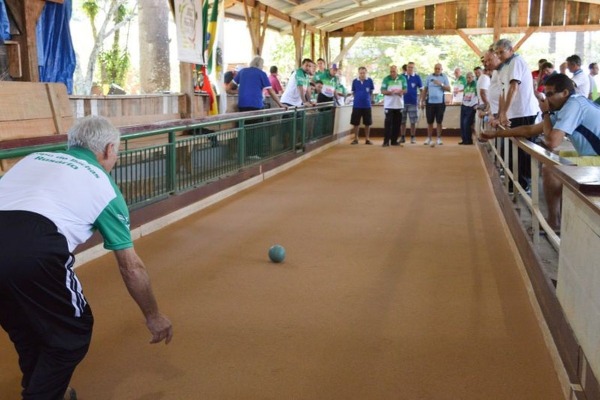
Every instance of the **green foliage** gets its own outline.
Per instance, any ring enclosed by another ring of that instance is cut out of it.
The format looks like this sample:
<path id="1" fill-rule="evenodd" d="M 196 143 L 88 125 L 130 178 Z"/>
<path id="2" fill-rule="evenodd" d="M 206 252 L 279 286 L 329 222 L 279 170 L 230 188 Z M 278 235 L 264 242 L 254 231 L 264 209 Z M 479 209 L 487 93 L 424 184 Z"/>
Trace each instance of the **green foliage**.
<path id="1" fill-rule="evenodd" d="M 102 74 L 102 83 L 105 84 L 115 83 L 122 87 L 126 84 L 125 79 L 129 68 L 131 64 L 130 60 L 130 56 L 128 52 L 124 50 L 120 50 L 118 47 L 107 51 L 100 52 L 98 57 L 99 65 L 103 72 Z"/>
<path id="2" fill-rule="evenodd" d="M 101 83 L 106 84 L 114 83 L 120 86 L 125 86 L 126 82 L 127 71 L 131 65 L 130 55 L 126 49 L 120 49 L 120 30 L 116 29 L 114 34 L 111 49 L 107 51 L 100 51 L 98 55 L 98 62 L 101 78 Z M 113 22 L 116 25 L 124 21 L 131 11 L 121 3 L 113 17 Z"/>
<path id="3" fill-rule="evenodd" d="M 94 21 L 99 11 L 99 6 L 96 0 L 87 0 L 82 3 L 82 8 L 85 14 L 90 20 Z"/>

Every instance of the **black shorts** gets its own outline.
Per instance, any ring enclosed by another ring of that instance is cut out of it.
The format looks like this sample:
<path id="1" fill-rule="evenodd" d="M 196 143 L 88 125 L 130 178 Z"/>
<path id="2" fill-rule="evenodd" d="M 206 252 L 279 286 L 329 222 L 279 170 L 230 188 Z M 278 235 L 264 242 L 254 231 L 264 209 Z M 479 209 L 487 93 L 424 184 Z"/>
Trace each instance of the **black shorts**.
<path id="1" fill-rule="evenodd" d="M 369 126 L 372 125 L 372 115 L 371 108 L 353 108 L 350 121 L 351 125 L 356 126 L 360 125 L 361 118 L 365 126 Z"/>
<path id="2" fill-rule="evenodd" d="M 445 103 L 434 104 L 426 103 L 426 115 L 427 123 L 431 125 L 434 121 L 438 124 L 442 123 L 446 107 Z"/>

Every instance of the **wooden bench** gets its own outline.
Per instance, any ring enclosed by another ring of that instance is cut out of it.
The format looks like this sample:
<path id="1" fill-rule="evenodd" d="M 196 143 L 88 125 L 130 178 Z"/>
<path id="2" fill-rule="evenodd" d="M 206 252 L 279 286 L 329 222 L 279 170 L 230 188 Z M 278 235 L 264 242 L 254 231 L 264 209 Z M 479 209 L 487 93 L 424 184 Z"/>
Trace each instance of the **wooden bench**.
<path id="1" fill-rule="evenodd" d="M 8 82 L 0 81 L 0 148 L 12 148 L 27 145 L 36 144 L 36 138 L 45 138 L 44 143 L 64 141 L 64 136 L 73 123 L 73 113 L 65 85 L 60 83 Z M 0 160 L 0 175 L 5 173 L 17 160 Z"/>

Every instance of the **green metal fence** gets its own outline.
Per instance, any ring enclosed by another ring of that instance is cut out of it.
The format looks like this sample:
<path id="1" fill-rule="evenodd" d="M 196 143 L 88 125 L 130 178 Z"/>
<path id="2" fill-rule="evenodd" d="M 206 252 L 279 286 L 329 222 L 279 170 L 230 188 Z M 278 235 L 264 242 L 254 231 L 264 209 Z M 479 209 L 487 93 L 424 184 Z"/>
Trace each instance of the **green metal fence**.
<path id="1" fill-rule="evenodd" d="M 334 106 L 327 104 L 309 109 L 296 109 L 285 111 L 267 111 L 259 113 L 248 113 L 232 114 L 231 118 L 215 120 L 186 120 L 175 126 L 157 127 L 139 132 L 123 134 L 119 161 L 111 173 L 122 192 L 130 208 L 136 208 L 164 198 L 174 193 L 184 191 L 237 172 L 246 167 L 256 165 L 285 153 L 303 151 L 306 143 L 330 136 L 333 132 Z M 64 149 L 64 144 L 49 145 L 0 150 L 0 160 L 18 158 L 34 152 Z"/>

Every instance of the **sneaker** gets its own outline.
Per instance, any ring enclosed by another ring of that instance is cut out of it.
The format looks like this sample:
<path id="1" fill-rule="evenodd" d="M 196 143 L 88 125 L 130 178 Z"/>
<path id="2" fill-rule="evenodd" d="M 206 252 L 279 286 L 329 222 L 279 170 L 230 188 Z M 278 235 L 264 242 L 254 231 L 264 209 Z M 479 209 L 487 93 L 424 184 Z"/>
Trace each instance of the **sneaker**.
<path id="1" fill-rule="evenodd" d="M 357 145 L 359 143 L 358 140 L 354 139 L 356 140 L 354 140 L 350 143 L 353 145 Z"/>
<path id="2" fill-rule="evenodd" d="M 366 140 L 365 143 L 367 145 L 372 145 L 372 142 L 370 140 Z"/>
<path id="3" fill-rule="evenodd" d="M 406 141 L 405 137 L 403 135 L 400 140 L 400 143 L 405 143 Z"/>
<path id="4" fill-rule="evenodd" d="M 424 143 L 424 145 L 430 145 L 432 142 L 431 138 L 427 138 Z"/>
<path id="5" fill-rule="evenodd" d="M 416 139 L 413 135 L 413 137 L 411 137 L 411 139 L 410 143 L 412 144 L 416 144 Z"/>
<path id="6" fill-rule="evenodd" d="M 393 142 L 392 141 L 391 146 L 403 146 L 398 142 Z"/>
<path id="7" fill-rule="evenodd" d="M 443 145 L 443 143 L 440 137 L 439 139 L 438 137 L 437 141 L 437 145 Z"/>
<path id="8" fill-rule="evenodd" d="M 389 147 L 389 143 L 383 143 L 382 147 Z"/>

